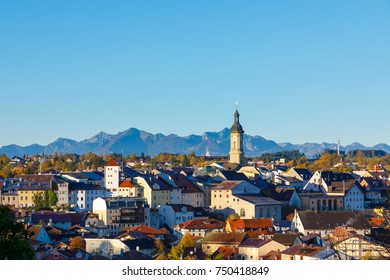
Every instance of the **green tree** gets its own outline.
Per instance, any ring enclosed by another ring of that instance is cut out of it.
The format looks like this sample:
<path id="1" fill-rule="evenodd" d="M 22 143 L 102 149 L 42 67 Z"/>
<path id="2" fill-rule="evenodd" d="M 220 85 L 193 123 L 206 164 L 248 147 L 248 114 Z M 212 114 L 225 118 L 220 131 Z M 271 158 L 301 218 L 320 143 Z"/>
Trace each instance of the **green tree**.
<path id="1" fill-rule="evenodd" d="M 182 161 L 181 162 L 181 166 L 184 167 L 188 167 L 190 166 L 190 162 L 187 156 L 188 155 L 183 155 Z"/>
<path id="2" fill-rule="evenodd" d="M 6 206 L 0 205 L 0 260 L 30 260 L 34 259 L 35 254 L 33 249 L 31 245 L 28 240 L 29 236 L 29 232 L 25 229 L 23 224 L 15 221 L 15 219 L 12 210 Z"/>
<path id="3" fill-rule="evenodd" d="M 49 198 L 49 206 L 50 208 L 57 205 L 58 199 L 57 195 L 56 194 L 53 190 L 49 190 L 48 192 Z"/>
<path id="4" fill-rule="evenodd" d="M 44 206 L 44 202 L 42 192 L 38 192 L 40 193 L 35 193 L 33 198 L 34 208 L 35 210 L 39 210 L 43 208 Z"/>

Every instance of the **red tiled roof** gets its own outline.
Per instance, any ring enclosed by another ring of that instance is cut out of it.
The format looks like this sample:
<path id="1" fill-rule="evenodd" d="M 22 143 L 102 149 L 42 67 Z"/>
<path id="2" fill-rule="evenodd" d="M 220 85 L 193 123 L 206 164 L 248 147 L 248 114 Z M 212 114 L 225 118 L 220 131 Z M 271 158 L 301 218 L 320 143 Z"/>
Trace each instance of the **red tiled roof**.
<path id="1" fill-rule="evenodd" d="M 122 182 L 119 187 L 122 188 L 133 188 L 138 187 L 130 182 L 131 181 L 126 180 Z"/>
<path id="2" fill-rule="evenodd" d="M 268 233 L 268 229 L 274 228 L 273 224 L 272 219 L 268 218 L 260 218 L 256 219 L 246 219 L 228 220 L 229 223 L 233 232 L 237 232 L 237 230 L 243 230 L 247 232 L 251 232 L 252 231 L 257 233 L 258 234 L 266 234 Z M 257 234 L 253 234 L 254 237 Z"/>
<path id="3" fill-rule="evenodd" d="M 225 223 L 224 222 L 213 219 L 201 219 L 197 220 L 192 220 L 185 222 L 179 226 L 183 229 L 222 229 L 225 227 Z"/>
<path id="4" fill-rule="evenodd" d="M 119 166 L 119 164 L 114 160 L 110 160 L 104 164 L 106 165 L 104 166 Z"/>
<path id="5" fill-rule="evenodd" d="M 372 218 L 370 219 L 371 225 L 371 226 L 375 227 L 379 227 L 385 222 L 385 218 Z"/>
<path id="6" fill-rule="evenodd" d="M 131 228 L 125 229 L 125 231 L 130 232 L 140 232 L 149 235 L 165 235 L 165 232 L 162 231 L 145 225 L 141 225 Z"/>

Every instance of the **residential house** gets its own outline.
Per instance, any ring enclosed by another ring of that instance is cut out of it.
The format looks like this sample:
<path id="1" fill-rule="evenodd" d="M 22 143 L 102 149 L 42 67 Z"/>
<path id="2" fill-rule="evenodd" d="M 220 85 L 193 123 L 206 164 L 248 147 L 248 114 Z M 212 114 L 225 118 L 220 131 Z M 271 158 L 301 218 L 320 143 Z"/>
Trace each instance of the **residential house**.
<path id="1" fill-rule="evenodd" d="M 95 185 L 83 183 L 75 182 L 70 182 L 68 186 L 69 190 L 69 198 L 68 202 L 70 206 L 79 212 L 84 212 L 92 210 L 93 202 L 96 199 L 100 197 L 107 197 L 108 192 L 107 192 L 106 188 L 102 187 L 99 185 Z"/>
<path id="2" fill-rule="evenodd" d="M 239 173 L 235 171 L 223 170 L 217 170 L 216 173 L 213 178 L 214 181 L 222 182 L 227 180 L 228 181 L 249 181 L 249 178 L 243 173 Z"/>
<path id="3" fill-rule="evenodd" d="M 304 186 L 302 181 L 294 177 L 289 177 L 281 175 L 278 175 L 274 174 L 273 179 L 273 183 L 279 188 L 292 188 L 298 190 L 302 190 Z"/>
<path id="4" fill-rule="evenodd" d="M 86 246 L 86 251 L 90 254 L 103 256 L 109 259 L 111 259 L 113 255 L 119 255 L 126 252 L 130 250 L 127 245 L 123 243 L 124 242 L 119 239 L 111 239 L 85 238 Z"/>
<path id="5" fill-rule="evenodd" d="M 88 260 L 90 256 L 91 255 L 87 253 L 83 250 L 77 248 L 71 250 L 67 249 L 63 250 L 55 250 L 44 257 L 43 256 L 42 260 L 51 260 L 49 261 L 57 260 L 61 260 L 59 261 L 66 260 Z"/>
<path id="6" fill-rule="evenodd" d="M 251 180 L 257 180 L 261 178 L 261 174 L 259 170 L 256 167 L 252 166 L 243 166 L 238 172 L 238 173 L 242 173 L 248 178 Z"/>
<path id="7" fill-rule="evenodd" d="M 134 184 L 128 180 L 124 180 L 126 181 L 122 181 L 119 186 L 119 196 L 122 197 L 138 197 L 142 196 L 140 191 L 140 187 L 139 186 Z"/>
<path id="8" fill-rule="evenodd" d="M 28 228 L 29 234 L 29 239 L 41 242 L 42 243 L 51 243 L 51 240 L 48 234 L 43 225 L 33 225 Z"/>
<path id="9" fill-rule="evenodd" d="M 180 190 L 181 188 L 182 200 L 182 204 L 185 204 L 190 205 L 194 207 L 203 207 L 207 205 L 204 205 L 204 192 L 194 183 L 190 180 L 184 175 L 179 173 L 170 173 L 169 175 L 171 179 Z"/>
<path id="10" fill-rule="evenodd" d="M 286 246 L 275 241 L 271 239 L 264 239 L 252 238 L 248 238 L 241 243 L 238 247 L 238 254 L 240 255 L 239 259 L 250 260 L 262 260 L 264 256 L 268 254 L 272 251 L 283 251 L 288 248 Z"/>
<path id="11" fill-rule="evenodd" d="M 219 184 L 219 182 L 215 182 L 212 177 L 211 177 L 207 175 L 205 176 L 200 176 L 188 178 L 194 183 L 202 190 L 204 194 L 204 198 L 203 205 L 207 206 L 208 208 L 211 204 L 211 190 Z"/>
<path id="12" fill-rule="evenodd" d="M 245 233 L 233 233 L 213 232 L 209 232 L 211 233 L 207 233 L 202 241 L 202 248 L 203 252 L 209 255 L 213 254 L 216 251 L 221 247 L 228 247 L 232 249 L 236 249 L 247 237 Z"/>
<path id="13" fill-rule="evenodd" d="M 144 225 L 141 225 L 134 227 L 123 230 L 128 233 L 135 232 L 143 233 L 151 238 L 156 239 L 164 239 L 166 233 L 162 231 L 149 226 Z"/>
<path id="14" fill-rule="evenodd" d="M 140 186 L 140 191 L 143 197 L 145 197 L 152 208 L 156 208 L 160 205 L 166 204 L 170 204 L 171 192 L 172 187 L 168 183 L 157 176 L 152 175 L 152 176 L 135 177 L 133 183 L 134 183 Z"/>
<path id="15" fill-rule="evenodd" d="M 224 232 L 225 226 L 225 222 L 220 221 L 213 219 L 194 219 L 196 220 L 192 220 L 184 222 L 175 226 L 174 229 L 176 232 L 180 233 L 180 236 L 184 236 L 187 232 L 188 233 L 195 237 L 200 237 L 204 238 L 206 234 L 206 233 L 213 232 Z"/>
<path id="16" fill-rule="evenodd" d="M 212 195 L 211 200 L 211 208 L 215 211 L 222 213 L 227 218 L 229 215 L 234 213 L 238 215 L 242 218 L 252 218 L 269 217 L 277 220 L 281 220 L 281 203 L 271 198 L 260 195 L 260 189 L 247 181 L 224 181 L 211 190 Z"/>
<path id="17" fill-rule="evenodd" d="M 160 224 L 161 226 L 165 224 L 170 227 L 173 228 L 175 225 L 183 223 L 194 219 L 194 209 L 191 205 L 179 204 L 167 204 L 163 205 L 158 205 L 158 210 L 160 218 Z"/>
<path id="18" fill-rule="evenodd" d="M 304 188 L 304 192 L 300 194 L 302 202 L 302 210 L 318 210 L 316 211 L 325 210 L 355 210 L 364 211 L 364 191 L 358 182 L 354 179 L 352 175 L 348 173 L 324 172 L 317 171 Z"/>
<path id="19" fill-rule="evenodd" d="M 305 186 L 311 178 L 312 176 L 312 174 L 308 169 L 304 168 L 289 168 L 284 174 L 283 172 L 283 176 L 288 177 L 292 177 L 297 179 L 301 181 L 303 186 Z"/>
<path id="20" fill-rule="evenodd" d="M 285 233 L 281 234 L 279 233 L 275 233 L 272 239 L 277 242 L 285 246 L 287 247 L 285 248 L 289 248 L 296 245 L 300 245 L 303 244 L 303 243 L 299 235 L 295 233 Z"/>
<path id="21" fill-rule="evenodd" d="M 112 197 L 110 198 L 98 198 L 93 201 L 93 213 L 98 214 L 99 216 L 99 220 L 102 220 L 106 226 L 108 226 L 110 235 L 115 235 L 121 232 L 126 228 L 133 227 L 143 224 L 150 225 L 150 209 L 148 204 L 145 198 L 133 197 Z"/>
<path id="22" fill-rule="evenodd" d="M 271 218 L 258 218 L 254 219 L 228 219 L 226 223 L 225 232 L 242 233 L 246 233 L 248 237 L 253 238 L 264 239 L 271 238 L 275 232 L 275 229 Z"/>
<path id="23" fill-rule="evenodd" d="M 41 224 L 45 226 L 53 226 L 64 231 L 74 225 L 79 225 L 83 226 L 86 215 L 83 213 L 71 213 L 63 212 L 57 211 L 59 212 L 47 211 L 38 211 L 32 213 L 30 219 L 29 223 L 33 225 L 37 225 Z"/>
<path id="24" fill-rule="evenodd" d="M 156 252 L 155 239 L 151 237 L 144 233 L 143 233 L 135 231 L 133 232 L 126 232 L 114 238 L 122 241 L 127 248 L 125 251 L 138 251 L 148 256 L 152 256 L 157 253 Z"/>
<path id="25" fill-rule="evenodd" d="M 271 197 L 276 200 L 282 203 L 282 207 L 283 206 L 287 207 L 288 206 L 295 209 L 301 209 L 301 199 L 298 194 L 295 188 L 275 188 L 275 190 L 271 193 Z"/>
<path id="26" fill-rule="evenodd" d="M 281 260 L 334 260 L 338 259 L 336 252 L 328 247 L 323 247 L 309 246 L 305 244 L 301 244 L 303 245 L 295 245 L 281 252 Z"/>
<path id="27" fill-rule="evenodd" d="M 374 259 L 384 259 L 382 258 L 390 259 L 390 253 L 389 248 L 374 237 L 370 236 L 364 236 L 356 233 L 356 229 L 352 227 L 337 227 L 334 231 L 330 232 L 326 238 L 326 240 L 331 247 L 335 249 L 341 259 L 347 260 Z"/>
<path id="28" fill-rule="evenodd" d="M 323 236 L 327 235 L 331 231 L 340 226 L 350 226 L 356 229 L 356 233 L 364 235 L 369 233 L 371 227 L 363 212 L 354 210 L 344 210 L 340 211 L 295 211 L 294 220 L 293 219 L 294 228 L 299 232 L 304 234 L 317 233 Z"/>

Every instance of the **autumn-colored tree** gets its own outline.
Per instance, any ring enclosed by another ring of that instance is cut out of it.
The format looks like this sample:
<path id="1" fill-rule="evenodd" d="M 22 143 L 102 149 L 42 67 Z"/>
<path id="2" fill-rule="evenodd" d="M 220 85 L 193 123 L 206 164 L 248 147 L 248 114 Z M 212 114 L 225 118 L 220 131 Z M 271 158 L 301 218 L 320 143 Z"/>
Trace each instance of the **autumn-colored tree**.
<path id="1" fill-rule="evenodd" d="M 164 253 L 166 249 L 166 247 L 163 240 L 159 239 L 156 239 L 154 243 L 156 248 L 157 252 L 162 253 Z"/>
<path id="2" fill-rule="evenodd" d="M 236 220 L 240 218 L 238 214 L 234 213 L 232 213 L 232 215 L 231 213 L 227 219 L 228 220 Z"/>
<path id="3" fill-rule="evenodd" d="M 193 238 L 190 233 L 186 233 L 181 240 L 179 244 L 179 246 L 183 247 L 184 248 L 191 247 L 195 247 L 196 245 L 196 244 Z"/>
<path id="4" fill-rule="evenodd" d="M 80 249 L 85 250 L 86 246 L 86 242 L 82 237 L 78 236 L 74 238 L 73 238 L 70 243 L 69 248 L 70 249 L 78 249 L 76 248 Z"/>
<path id="5" fill-rule="evenodd" d="M 170 253 L 168 253 L 168 258 L 171 260 L 180 260 L 182 258 L 184 251 L 184 249 L 179 245 L 177 245 L 171 249 Z"/>

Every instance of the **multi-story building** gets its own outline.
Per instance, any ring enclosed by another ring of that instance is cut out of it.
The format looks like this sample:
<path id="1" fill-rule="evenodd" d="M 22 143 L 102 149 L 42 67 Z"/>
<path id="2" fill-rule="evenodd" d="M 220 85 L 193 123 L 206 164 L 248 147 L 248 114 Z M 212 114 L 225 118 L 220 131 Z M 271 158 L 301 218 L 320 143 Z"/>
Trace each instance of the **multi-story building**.
<path id="1" fill-rule="evenodd" d="M 189 205 L 179 204 L 166 204 L 164 205 L 159 205 L 158 207 L 158 211 L 160 218 L 160 226 L 163 226 L 165 224 L 170 227 L 173 228 L 175 225 L 183 223 L 194 219 L 194 209 L 193 207 Z"/>
<path id="2" fill-rule="evenodd" d="M 145 197 L 152 208 L 156 208 L 160 205 L 166 204 L 170 204 L 171 194 L 171 187 L 168 183 L 157 176 L 150 175 L 152 176 L 134 177 L 134 183 L 140 186 L 140 191 L 143 197 Z"/>
<path id="3" fill-rule="evenodd" d="M 115 161 L 114 160 L 110 160 L 105 164 L 104 171 L 104 178 L 105 188 L 110 192 L 113 197 L 115 197 L 119 195 L 119 188 L 120 172 L 120 168 L 119 164 Z"/>
<path id="4" fill-rule="evenodd" d="M 278 221 L 281 219 L 281 203 L 269 197 L 262 196 L 260 193 L 260 189 L 248 182 L 244 181 L 224 181 L 211 190 L 211 208 L 227 217 L 231 214 L 236 214 L 245 219 L 268 217 Z"/>
<path id="5" fill-rule="evenodd" d="M 134 227 L 143 224 L 149 226 L 150 224 L 150 208 L 145 198 L 135 197 L 112 197 L 108 198 L 98 198 L 93 201 L 93 213 L 98 214 L 99 216 L 99 220 L 103 220 L 104 224 L 108 226 L 108 231 L 110 235 L 114 235 L 118 234 L 126 228 Z"/>
<path id="6" fill-rule="evenodd" d="M 69 198 L 68 202 L 69 206 L 73 208 L 77 211 L 91 211 L 93 206 L 93 201 L 97 198 L 110 196 L 109 192 L 103 187 L 99 185 L 95 185 L 75 182 L 69 182 Z"/>

